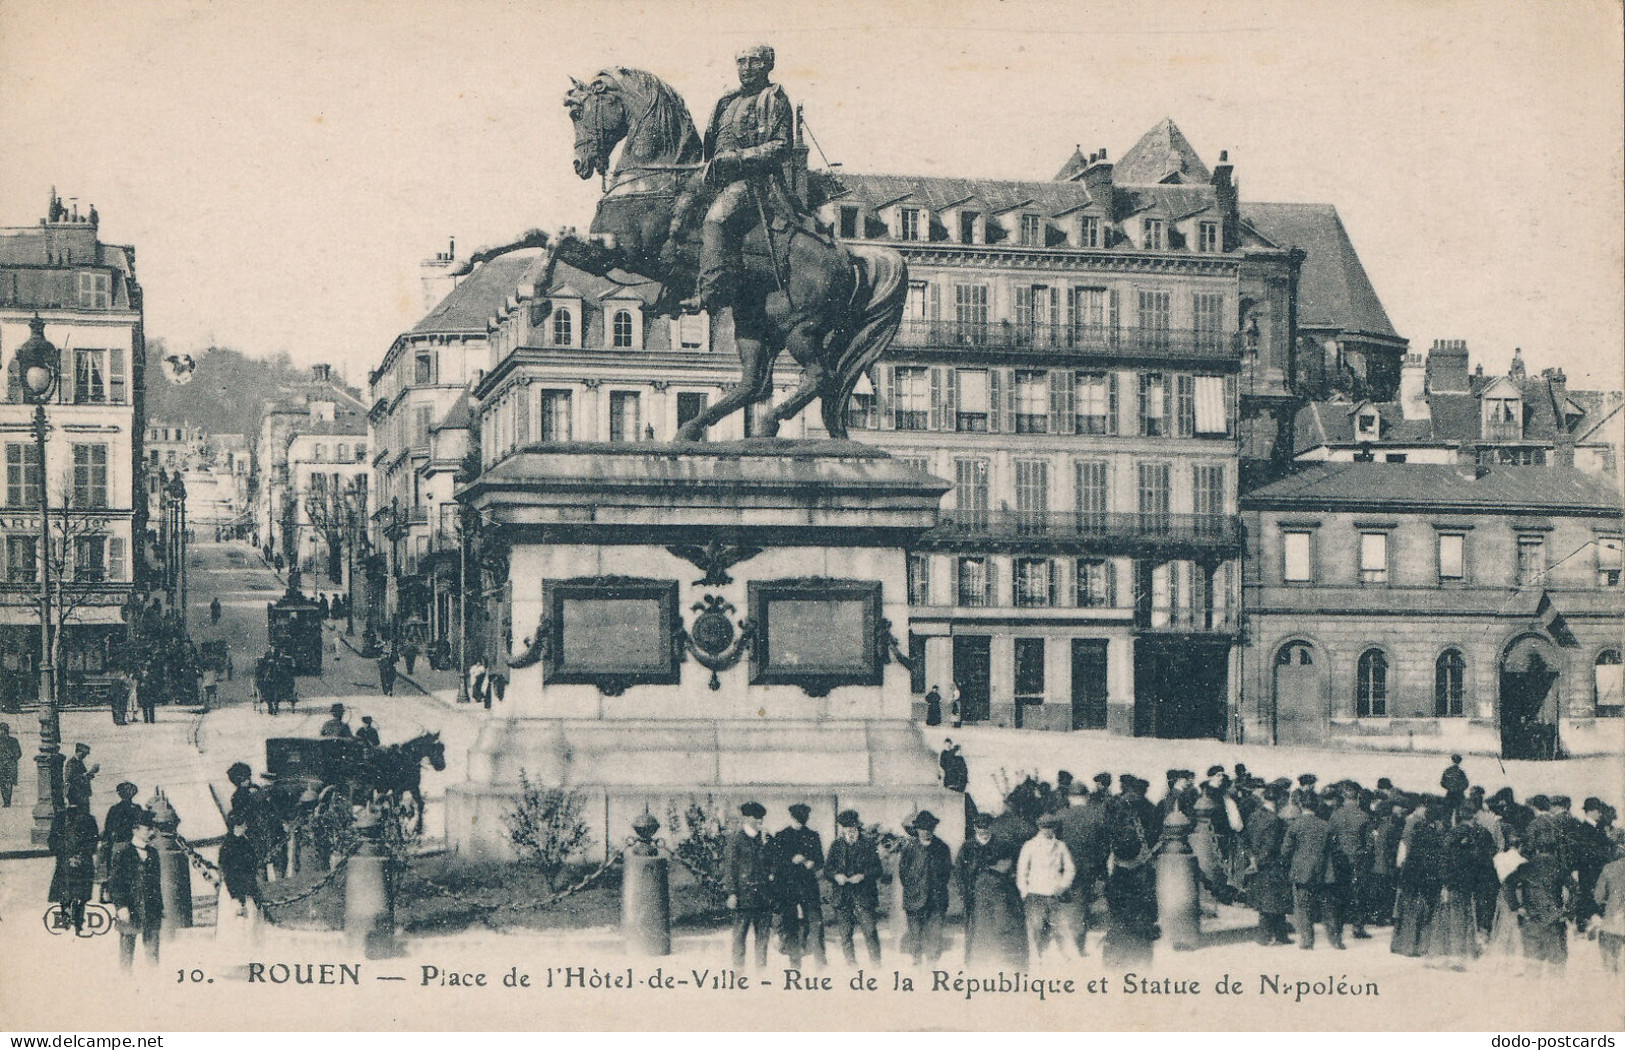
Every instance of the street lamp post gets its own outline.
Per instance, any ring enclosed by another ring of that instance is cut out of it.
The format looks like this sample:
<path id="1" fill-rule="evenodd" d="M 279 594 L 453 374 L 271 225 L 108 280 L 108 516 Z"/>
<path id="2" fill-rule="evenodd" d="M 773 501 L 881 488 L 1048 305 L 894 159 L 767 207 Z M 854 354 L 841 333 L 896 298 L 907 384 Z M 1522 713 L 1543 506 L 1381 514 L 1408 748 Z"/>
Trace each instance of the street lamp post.
<path id="1" fill-rule="evenodd" d="M 48 428 L 45 408 L 56 388 L 60 373 L 60 351 L 44 337 L 44 321 L 36 314 L 30 322 L 31 335 L 17 350 L 25 401 L 34 405 L 33 433 L 36 441 L 38 478 L 41 651 L 39 666 L 39 702 L 40 744 L 35 758 L 38 774 L 37 800 L 32 812 L 31 840 L 35 844 L 47 844 L 54 819 L 63 806 L 61 734 L 52 651 L 49 518 L 47 492 L 46 451 Z"/>
<path id="2" fill-rule="evenodd" d="M 174 565 L 177 609 L 180 623 L 184 629 L 187 620 L 186 521 L 185 507 L 187 492 L 178 469 L 168 487 L 173 506 L 176 526 L 174 530 L 176 559 Z"/>

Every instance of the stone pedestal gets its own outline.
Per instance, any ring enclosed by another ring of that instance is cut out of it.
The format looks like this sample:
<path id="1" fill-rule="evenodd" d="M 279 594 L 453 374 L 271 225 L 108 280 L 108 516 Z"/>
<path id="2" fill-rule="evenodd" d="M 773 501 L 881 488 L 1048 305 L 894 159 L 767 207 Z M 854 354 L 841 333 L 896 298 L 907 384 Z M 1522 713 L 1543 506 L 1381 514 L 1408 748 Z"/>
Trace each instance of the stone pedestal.
<path id="1" fill-rule="evenodd" d="M 767 806 L 770 831 L 788 822 L 785 806 L 802 801 L 812 807 L 811 825 L 831 839 L 836 810 L 855 807 L 865 821 L 896 830 L 911 813 L 928 807 L 944 822 L 938 833 L 953 843 L 962 839 L 963 798 L 938 787 L 936 756 L 910 718 L 910 676 L 906 667 L 908 611 L 904 545 L 933 525 L 946 484 L 856 442 L 749 440 L 731 443 L 540 445 L 508 457 L 471 485 L 466 495 L 509 536 L 513 663 L 505 701 L 496 704 L 469 757 L 467 781 L 448 790 L 447 827 L 452 847 L 470 858 L 511 855 L 505 816 L 521 791 L 521 776 L 533 785 L 568 788 L 586 797 L 595 853 L 619 848 L 631 821 L 647 810 L 671 827 L 670 815 L 696 800 L 732 821 L 741 802 L 753 798 Z M 620 579 L 652 591 L 675 587 L 677 661 L 661 681 L 578 681 L 583 664 L 572 651 L 584 641 L 559 602 L 564 589 Z M 798 673 L 788 613 L 747 648 L 717 649 L 717 615 L 698 625 L 706 608 L 723 606 L 734 640 L 755 626 L 752 597 L 789 581 L 811 589 L 843 587 L 876 595 L 862 637 L 873 649 L 872 673 L 851 682 Z"/>

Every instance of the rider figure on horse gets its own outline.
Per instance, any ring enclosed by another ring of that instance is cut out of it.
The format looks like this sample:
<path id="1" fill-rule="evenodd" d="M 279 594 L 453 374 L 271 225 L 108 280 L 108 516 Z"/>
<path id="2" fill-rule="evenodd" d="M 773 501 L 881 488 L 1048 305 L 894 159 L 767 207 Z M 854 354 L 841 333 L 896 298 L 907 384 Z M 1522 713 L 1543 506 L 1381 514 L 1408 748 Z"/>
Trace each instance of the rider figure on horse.
<path id="1" fill-rule="evenodd" d="M 682 303 L 685 312 L 705 310 L 713 314 L 734 304 L 742 266 L 739 256 L 741 243 L 747 231 L 761 220 L 770 224 L 767 241 L 772 252 L 771 229 L 787 230 L 789 221 L 800 217 L 805 210 L 787 180 L 785 168 L 794 144 L 794 112 L 782 87 L 767 80 L 776 60 L 773 48 L 760 44 L 739 52 L 736 58 L 740 87 L 719 99 L 704 137 L 704 187 L 714 194 L 702 226 L 698 294 Z M 669 243 L 675 244 L 698 195 L 697 189 L 676 202 Z"/>

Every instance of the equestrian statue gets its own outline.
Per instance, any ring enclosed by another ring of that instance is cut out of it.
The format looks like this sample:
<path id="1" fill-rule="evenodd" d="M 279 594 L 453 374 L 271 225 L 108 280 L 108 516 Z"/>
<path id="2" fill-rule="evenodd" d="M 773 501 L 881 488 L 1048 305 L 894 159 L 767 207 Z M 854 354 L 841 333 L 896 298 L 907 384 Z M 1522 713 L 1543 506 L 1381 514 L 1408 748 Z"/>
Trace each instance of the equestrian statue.
<path id="1" fill-rule="evenodd" d="M 757 418 L 756 435 L 773 436 L 782 423 L 819 397 L 825 428 L 832 438 L 846 438 L 845 407 L 859 378 L 887 348 L 899 328 L 908 286 L 906 266 L 897 251 L 875 245 L 840 243 L 811 218 L 803 153 L 795 148 L 796 116 L 782 88 L 768 80 L 775 59 L 771 48 L 753 47 L 737 55 L 740 87 L 719 100 L 702 140 L 684 102 L 670 86 L 646 71 L 620 67 L 603 70 L 585 84 L 577 79 L 563 101 L 575 126 L 574 169 L 583 180 L 601 173 L 606 187 L 586 240 L 563 234 L 548 246 L 553 258 L 604 277 L 617 270 L 658 282 L 664 287 L 657 307 L 662 313 L 730 311 L 742 369 L 741 382 L 679 431 L 679 440 L 701 440 L 709 427 L 734 412 L 771 399 L 773 363 L 786 348 L 803 369 L 801 385 L 788 399 Z M 611 155 L 618 145 L 621 153 L 611 170 Z"/>

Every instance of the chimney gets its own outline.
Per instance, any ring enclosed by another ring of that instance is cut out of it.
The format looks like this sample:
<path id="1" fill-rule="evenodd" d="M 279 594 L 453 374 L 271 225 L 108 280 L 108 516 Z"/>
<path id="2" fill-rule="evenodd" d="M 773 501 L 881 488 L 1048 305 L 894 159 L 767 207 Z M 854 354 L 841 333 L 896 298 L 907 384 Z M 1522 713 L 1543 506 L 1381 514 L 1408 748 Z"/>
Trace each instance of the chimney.
<path id="1" fill-rule="evenodd" d="M 1554 416 L 1554 438 L 1553 465 L 1559 467 L 1573 467 L 1575 460 L 1575 443 L 1574 434 L 1566 416 L 1567 386 L 1565 372 L 1560 368 L 1547 368 L 1542 371 L 1542 377 L 1548 385 Z"/>
<path id="2" fill-rule="evenodd" d="M 1427 392 L 1435 394 L 1463 394 L 1471 392 L 1468 375 L 1468 348 L 1465 340 L 1435 340 L 1427 354 L 1425 370 Z"/>
<path id="3" fill-rule="evenodd" d="M 1228 150 L 1221 150 L 1218 164 L 1214 167 L 1211 179 L 1222 218 L 1222 251 L 1233 251 L 1239 244 L 1239 187 L 1233 182 L 1233 168 L 1228 159 Z"/>
<path id="4" fill-rule="evenodd" d="M 1115 210 L 1113 204 L 1113 187 L 1112 176 L 1114 168 L 1113 164 L 1107 160 L 1107 151 L 1102 147 L 1097 153 L 1091 155 L 1091 161 L 1082 174 L 1081 180 L 1085 185 L 1091 200 L 1103 203 L 1108 212 L 1107 221 L 1115 221 Z"/>
<path id="5" fill-rule="evenodd" d="M 1521 354 L 1521 348 L 1515 348 L 1513 357 L 1508 374 L 1510 378 L 1521 381 L 1527 377 L 1526 367 Z"/>
<path id="6" fill-rule="evenodd" d="M 1403 360 L 1399 388 L 1402 418 L 1406 420 L 1431 420 L 1431 411 L 1427 396 L 1427 369 L 1423 356 L 1416 353 L 1408 353 Z"/>
<path id="7" fill-rule="evenodd" d="M 312 379 L 317 382 L 325 383 L 330 381 L 331 375 L 331 366 L 327 364 L 312 364 Z"/>

